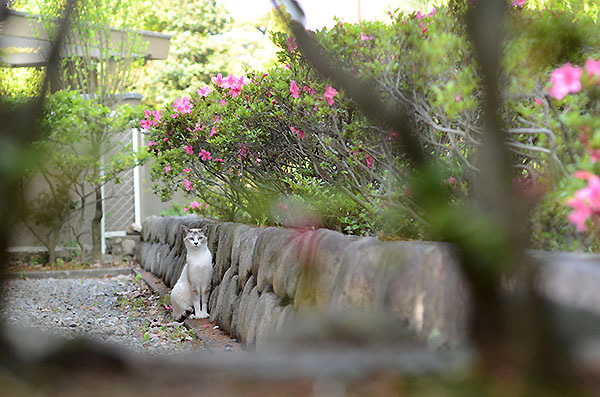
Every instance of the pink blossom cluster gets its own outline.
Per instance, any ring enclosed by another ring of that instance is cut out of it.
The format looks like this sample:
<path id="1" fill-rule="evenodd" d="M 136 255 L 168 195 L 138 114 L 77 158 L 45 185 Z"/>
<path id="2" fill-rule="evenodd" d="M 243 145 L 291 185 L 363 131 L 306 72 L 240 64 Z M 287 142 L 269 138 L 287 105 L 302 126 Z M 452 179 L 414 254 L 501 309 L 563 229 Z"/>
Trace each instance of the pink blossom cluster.
<path id="1" fill-rule="evenodd" d="M 145 112 L 145 117 L 140 122 L 141 127 L 147 130 L 152 126 L 158 126 L 162 119 L 162 112 L 159 108 L 159 110 L 150 111 L 150 109 L 146 109 Z"/>
<path id="2" fill-rule="evenodd" d="M 294 126 L 291 126 L 290 129 L 291 131 L 297 133 L 301 139 L 305 137 L 305 135 L 304 131 L 296 129 Z"/>
<path id="3" fill-rule="evenodd" d="M 334 104 L 333 98 L 337 95 L 338 91 L 331 87 L 331 85 L 328 85 L 323 95 L 323 98 L 330 106 Z"/>
<path id="4" fill-rule="evenodd" d="M 523 7 L 523 5 L 529 0 L 515 0 L 512 2 L 512 6 L 515 7 Z"/>
<path id="5" fill-rule="evenodd" d="M 204 87 L 202 87 L 196 91 L 199 96 L 202 97 L 207 97 L 211 92 L 211 91 L 210 87 L 206 86 Z"/>
<path id="6" fill-rule="evenodd" d="M 188 212 L 190 210 L 199 210 L 203 207 L 201 203 L 195 200 L 189 203 L 188 207 L 184 207 L 184 212 Z M 208 209 L 210 205 L 206 204 L 204 206 L 205 209 Z"/>
<path id="7" fill-rule="evenodd" d="M 574 211 L 569 214 L 568 218 L 576 227 L 578 231 L 582 232 L 587 229 L 585 223 L 590 216 L 594 215 L 600 215 L 600 177 L 586 171 L 578 171 L 573 175 L 577 178 L 587 180 L 588 186 L 577 191 L 572 199 L 568 200 L 567 203 Z"/>
<path id="8" fill-rule="evenodd" d="M 174 102 L 172 106 L 173 109 L 178 113 L 184 114 L 193 112 L 191 110 L 193 106 L 190 101 L 190 98 L 186 96 L 186 97 L 181 98 L 177 98 Z"/>
<path id="9" fill-rule="evenodd" d="M 423 14 L 419 11 L 417 12 L 416 17 L 417 20 L 421 20 L 427 17 L 432 17 L 436 15 L 438 10 L 434 7 L 432 11 L 428 14 Z M 428 27 L 424 25 L 424 21 L 421 21 L 419 25 L 422 34 L 426 33 L 428 31 Z"/>
<path id="10" fill-rule="evenodd" d="M 228 93 L 233 97 L 237 97 L 240 93 L 243 86 L 248 84 L 248 81 L 242 75 L 238 78 L 230 74 L 228 77 L 224 78 L 220 72 L 217 76 L 211 78 L 211 81 L 215 84 L 223 88 L 231 90 Z"/>
<path id="11" fill-rule="evenodd" d="M 577 93 L 582 89 L 581 78 L 583 74 L 583 69 L 578 66 L 573 66 L 569 63 L 567 63 L 562 66 L 554 70 L 551 74 L 550 83 L 551 81 L 550 95 L 558 100 L 562 100 L 568 93 Z M 585 63 L 584 69 L 589 77 L 594 78 L 600 83 L 600 60 L 588 59 Z"/>

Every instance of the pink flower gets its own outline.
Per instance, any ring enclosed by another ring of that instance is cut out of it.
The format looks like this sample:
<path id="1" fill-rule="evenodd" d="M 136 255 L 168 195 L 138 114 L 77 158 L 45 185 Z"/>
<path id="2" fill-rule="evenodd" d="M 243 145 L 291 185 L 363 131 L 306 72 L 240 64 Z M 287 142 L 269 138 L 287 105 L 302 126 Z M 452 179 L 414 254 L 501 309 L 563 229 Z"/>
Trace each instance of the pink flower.
<path id="1" fill-rule="evenodd" d="M 191 113 L 191 109 L 193 106 L 190 101 L 189 97 L 184 97 L 182 98 L 177 98 L 172 105 L 173 109 L 183 114 L 187 113 Z"/>
<path id="2" fill-rule="evenodd" d="M 551 75 L 551 82 L 552 86 L 550 90 L 550 95 L 556 99 L 561 100 L 569 93 L 579 92 L 581 89 L 581 85 L 580 78 L 582 74 L 582 69 L 579 67 L 574 67 L 569 63 L 567 63 L 561 67 L 554 70 Z"/>
<path id="3" fill-rule="evenodd" d="M 159 109 L 154 111 L 153 110 L 152 114 L 157 122 L 160 122 L 162 117 L 162 111 Z"/>
<path id="4" fill-rule="evenodd" d="M 206 97 L 211 93 L 211 89 L 207 86 L 203 87 L 202 87 L 196 91 L 200 97 Z"/>
<path id="5" fill-rule="evenodd" d="M 218 158 L 214 158 L 213 161 L 216 162 L 224 162 L 224 159 Z"/>
<path id="6" fill-rule="evenodd" d="M 203 149 L 202 149 L 199 154 L 199 158 L 203 161 L 211 160 L 212 158 L 211 153 Z"/>
<path id="7" fill-rule="evenodd" d="M 302 90 L 307 92 L 312 95 L 316 94 L 315 93 L 315 91 L 311 88 L 309 86 L 305 85 L 306 86 L 303 86 Z"/>
<path id="8" fill-rule="evenodd" d="M 150 140 L 148 144 L 147 145 L 148 147 L 156 145 L 158 145 L 158 143 L 154 141 Z"/>
<path id="9" fill-rule="evenodd" d="M 186 173 L 192 172 L 191 171 L 191 169 L 189 168 L 184 168 L 182 171 Z"/>
<path id="10" fill-rule="evenodd" d="M 227 104 L 227 101 L 224 99 L 223 98 L 220 102 L 220 107 L 221 107 Z"/>
<path id="11" fill-rule="evenodd" d="M 457 187 L 456 186 L 458 182 L 458 181 L 454 176 L 450 176 L 447 181 L 448 184 L 453 187 Z"/>
<path id="12" fill-rule="evenodd" d="M 366 163 L 368 167 L 368 168 L 372 168 L 373 163 L 373 159 L 372 156 L 368 155 L 366 157 Z"/>
<path id="13" fill-rule="evenodd" d="M 586 60 L 585 64 L 585 68 L 589 76 L 593 77 L 594 76 L 595 76 L 600 79 L 600 60 L 597 61 L 590 58 Z"/>
<path id="14" fill-rule="evenodd" d="M 184 147 L 186 154 L 193 154 L 193 150 L 192 146 L 188 145 L 184 146 Z"/>
<path id="15" fill-rule="evenodd" d="M 188 212 L 189 209 L 186 207 L 184 207 L 183 210 L 184 212 Z"/>
<path id="16" fill-rule="evenodd" d="M 150 110 L 151 109 L 146 109 L 144 113 L 146 118 L 147 118 L 151 117 L 151 113 L 152 114 Z"/>
<path id="17" fill-rule="evenodd" d="M 143 119 L 140 123 L 141 127 L 145 129 L 150 129 L 151 125 L 151 124 L 150 120 L 146 119 Z"/>
<path id="18" fill-rule="evenodd" d="M 293 125 L 292 127 L 291 125 L 290 130 L 293 132 L 297 133 L 300 137 L 300 138 L 304 138 L 305 137 L 305 133 L 303 131 L 296 129 Z"/>
<path id="19" fill-rule="evenodd" d="M 512 6 L 516 6 L 521 7 L 528 1 L 526 0 L 515 0 L 514 2 L 513 0 Z"/>
<path id="20" fill-rule="evenodd" d="M 323 99 L 327 101 L 327 102 L 330 106 L 334 103 L 333 99 L 338 92 L 338 91 L 331 87 L 331 85 L 328 85 L 323 95 Z"/>
<path id="21" fill-rule="evenodd" d="M 363 41 L 372 40 L 375 38 L 372 36 L 370 36 L 363 34 L 361 31 L 360 36 L 360 40 Z"/>
<path id="22" fill-rule="evenodd" d="M 426 16 L 420 13 L 422 12 L 418 11 L 416 15 L 416 19 L 419 20 L 420 20 Z"/>
<path id="23" fill-rule="evenodd" d="M 213 126 L 211 130 L 211 134 L 210 132 L 209 137 L 211 137 L 216 134 L 217 130 L 216 131 L 216 126 Z"/>
<path id="24" fill-rule="evenodd" d="M 535 99 L 535 103 L 539 106 L 543 105 L 542 104 L 542 102 L 541 98 L 537 97 Z"/>
<path id="25" fill-rule="evenodd" d="M 456 95 L 458 96 L 455 97 L 455 101 L 457 102 L 461 100 L 461 96 Z"/>
<path id="26" fill-rule="evenodd" d="M 171 168 L 171 167 L 170 163 L 166 163 L 168 164 L 164 167 L 165 174 L 170 172 Z"/>
<path id="27" fill-rule="evenodd" d="M 197 209 L 199 208 L 201 204 L 197 201 L 193 201 L 192 203 L 191 201 L 189 205 L 190 209 Z"/>
<path id="28" fill-rule="evenodd" d="M 291 54 L 297 48 L 297 44 L 293 36 L 290 36 L 286 41 L 288 49 L 288 50 Z"/>
<path id="29" fill-rule="evenodd" d="M 243 159 L 247 157 L 248 147 L 242 144 L 240 144 L 240 157 Z"/>
<path id="30" fill-rule="evenodd" d="M 217 76 L 211 78 L 211 81 L 217 85 L 221 86 L 224 82 L 223 78 L 221 73 L 218 73 Z"/>
<path id="31" fill-rule="evenodd" d="M 283 64 L 285 65 L 280 65 L 281 70 L 282 69 L 291 70 L 291 68 L 289 64 Z"/>
<path id="32" fill-rule="evenodd" d="M 575 210 L 568 215 L 568 218 L 576 227 L 578 231 L 582 232 L 586 230 L 585 221 L 593 214 L 598 214 L 600 211 L 600 177 L 585 171 L 578 171 L 573 175 L 579 179 L 584 179 L 588 181 L 588 186 L 577 191 L 572 199 L 568 200 L 567 204 Z"/>
<path id="33" fill-rule="evenodd" d="M 434 7 L 432 11 L 426 16 L 431 17 L 432 17 L 436 15 L 437 11 L 438 10 Z"/>
<path id="34" fill-rule="evenodd" d="M 293 98 L 299 98 L 299 88 L 297 84 L 293 79 L 290 84 L 290 89 L 289 89 L 291 93 Z"/>
<path id="35" fill-rule="evenodd" d="M 188 179 L 184 179 L 184 184 L 186 192 L 187 191 L 192 191 L 193 189 L 192 184 Z"/>

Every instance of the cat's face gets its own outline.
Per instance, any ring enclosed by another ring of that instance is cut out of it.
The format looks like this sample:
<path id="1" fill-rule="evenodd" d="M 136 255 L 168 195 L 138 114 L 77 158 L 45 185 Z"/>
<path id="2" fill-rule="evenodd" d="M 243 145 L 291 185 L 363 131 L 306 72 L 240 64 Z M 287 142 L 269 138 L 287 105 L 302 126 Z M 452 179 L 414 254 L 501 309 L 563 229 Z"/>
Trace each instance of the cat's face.
<path id="1" fill-rule="evenodd" d="M 182 229 L 182 233 L 184 237 L 184 242 L 187 247 L 200 247 L 207 244 L 207 236 L 206 238 L 207 225 L 200 229 L 190 229 L 183 225 Z"/>

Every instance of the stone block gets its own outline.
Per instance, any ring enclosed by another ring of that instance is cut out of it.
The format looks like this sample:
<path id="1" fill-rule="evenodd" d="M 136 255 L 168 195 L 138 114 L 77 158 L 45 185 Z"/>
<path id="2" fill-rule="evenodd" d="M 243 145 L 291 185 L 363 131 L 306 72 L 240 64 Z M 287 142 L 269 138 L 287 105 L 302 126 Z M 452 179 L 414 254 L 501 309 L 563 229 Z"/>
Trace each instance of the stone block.
<path id="1" fill-rule="evenodd" d="M 238 308 L 236 327 L 233 329 L 232 336 L 234 336 L 240 340 L 244 340 L 241 333 L 241 328 L 245 321 L 246 309 L 249 301 L 249 297 L 252 290 L 256 284 L 253 276 L 251 276 L 245 284 L 240 297 L 239 310 Z M 239 284 L 239 277 L 238 279 L 238 286 Z"/>
<path id="2" fill-rule="evenodd" d="M 226 332 L 231 334 L 232 330 L 232 318 L 233 314 L 239 307 L 240 300 L 238 282 L 238 275 L 233 275 L 229 284 L 226 292 L 223 299 L 222 308 L 222 312 L 220 316 L 220 322 L 217 324 Z"/>
<path id="3" fill-rule="evenodd" d="M 130 257 L 135 257 L 136 255 L 136 249 L 139 244 L 139 236 L 131 236 L 134 237 L 138 237 L 138 239 L 128 237 L 128 238 L 123 239 L 123 241 L 121 245 L 122 247 L 122 252 L 123 256 Z"/>
<path id="4" fill-rule="evenodd" d="M 155 222 L 158 217 L 153 215 L 153 216 L 148 217 L 143 221 L 142 226 L 142 234 L 141 232 L 142 241 L 147 242 L 155 242 L 153 241 L 152 240 L 152 233 L 153 223 Z"/>
<path id="5" fill-rule="evenodd" d="M 271 237 L 260 244 L 261 251 L 259 256 L 254 258 L 258 261 L 257 282 L 258 288 L 261 293 L 266 290 L 273 289 L 273 277 L 279 266 L 281 266 L 282 253 L 290 244 L 291 238 L 295 232 L 291 230 L 281 229 L 277 229 L 277 233 L 268 231 L 266 232 Z"/>
<path id="6" fill-rule="evenodd" d="M 296 316 L 296 312 L 291 304 L 283 306 L 279 315 L 277 319 L 274 323 L 274 334 L 272 335 L 278 336 L 285 332 L 286 328 L 290 326 L 291 323 L 295 320 Z"/>
<path id="7" fill-rule="evenodd" d="M 214 312 L 210 312 L 210 321 L 212 322 L 221 323 L 221 318 L 224 314 L 224 310 L 223 303 L 228 287 L 231 282 L 231 271 L 229 268 L 225 273 L 220 283 L 219 282 L 220 288 L 219 295 L 218 295 L 215 307 Z"/>
<path id="8" fill-rule="evenodd" d="M 276 324 L 283 311 L 283 306 L 281 306 L 281 301 L 272 293 L 263 293 L 259 300 L 259 306 L 262 305 L 262 315 L 258 322 L 257 322 L 255 334 L 255 340 L 256 350 L 262 350 L 269 345 L 276 334 Z"/>
<path id="9" fill-rule="evenodd" d="M 168 225 L 171 220 L 171 217 L 162 217 L 158 219 L 156 229 L 158 243 L 159 242 L 162 244 L 167 244 L 167 229 Z"/>
<path id="10" fill-rule="evenodd" d="M 341 265 L 335 279 L 331 273 L 323 276 L 319 275 L 320 289 L 317 293 L 317 306 L 320 308 L 328 306 L 333 309 L 347 309 L 351 308 L 364 309 L 378 307 L 377 297 L 385 278 L 385 265 L 382 261 L 382 242 L 375 238 L 363 238 L 346 247 L 342 256 Z"/>
<path id="11" fill-rule="evenodd" d="M 238 326 L 239 338 L 246 346 L 249 342 L 248 338 L 249 336 L 249 332 L 252 320 L 253 319 L 259 297 L 258 289 L 255 284 L 249 293 L 246 300 L 244 304 L 240 303 L 240 313 L 238 316 Z"/>
<path id="12" fill-rule="evenodd" d="M 361 240 L 353 240 L 337 232 L 323 229 L 312 232 L 307 232 L 297 240 L 298 254 L 300 266 L 300 274 L 291 272 L 290 276 L 300 276 L 297 281 L 293 278 L 289 281 L 297 287 L 294 296 L 294 307 L 299 311 L 302 307 L 309 308 L 316 306 L 322 308 L 327 306 L 334 286 L 338 276 L 343 259 L 354 244 Z"/>
<path id="13" fill-rule="evenodd" d="M 233 269 L 234 274 L 238 274 L 239 263 L 241 252 L 241 247 L 244 243 L 247 237 L 246 235 L 253 229 L 249 226 L 245 225 L 240 225 L 234 232 L 232 245 L 231 252 L 231 266 Z"/>
<path id="14" fill-rule="evenodd" d="M 142 226 L 136 223 L 133 223 L 126 227 L 126 234 L 129 235 L 140 235 L 142 230 Z"/>
<path id="15" fill-rule="evenodd" d="M 213 279 L 216 282 L 222 278 L 225 273 L 231 266 L 231 257 L 233 241 L 235 230 L 241 226 L 240 224 L 232 223 L 224 223 L 220 225 L 218 232 L 218 246 L 215 257 L 213 260 L 215 264 L 213 271 Z"/>
<path id="16" fill-rule="evenodd" d="M 164 281 L 166 285 L 172 288 L 176 283 L 186 263 L 187 259 L 186 255 L 185 254 L 177 255 L 174 261 L 172 266 L 168 269 Z M 177 252 L 179 251 L 174 251 Z"/>
<path id="17" fill-rule="evenodd" d="M 251 270 L 252 274 L 256 277 L 258 276 L 258 270 L 261 263 L 262 258 L 265 248 L 280 231 L 281 229 L 274 227 L 268 227 L 263 230 L 258 237 L 254 247 L 252 261 L 252 266 Z"/>
<path id="18" fill-rule="evenodd" d="M 284 246 L 283 246 L 277 259 L 278 264 L 274 270 L 272 284 L 274 293 L 283 301 L 294 299 L 296 285 L 297 285 L 297 277 L 299 277 L 299 271 L 293 271 L 293 269 L 300 269 L 299 263 L 298 250 L 293 240 Z M 295 276 L 296 280 L 293 280 Z"/>
<path id="19" fill-rule="evenodd" d="M 218 285 L 214 287 L 213 287 L 210 294 L 208 307 L 209 311 L 209 314 L 215 313 L 215 317 L 216 315 L 216 309 L 218 297 L 221 292 L 220 290 L 220 286 Z"/>
<path id="20" fill-rule="evenodd" d="M 245 286 L 247 281 L 252 275 L 252 263 L 256 242 L 258 238 L 263 231 L 263 229 L 257 228 L 251 228 L 245 232 L 244 238 L 241 242 L 240 247 L 238 271 L 239 279 L 238 279 L 240 286 Z"/>
<path id="21" fill-rule="evenodd" d="M 452 245 L 443 243 L 394 243 L 386 247 L 381 262 L 388 264 L 386 283 L 378 290 L 382 292 L 381 300 L 384 307 L 396 317 L 407 321 L 411 330 L 432 347 L 454 346 L 466 340 L 471 308 L 470 304 L 471 296 L 468 285 L 457 260 L 455 251 Z"/>
<path id="22" fill-rule="evenodd" d="M 252 347 L 256 344 L 258 338 L 262 338 L 261 343 L 270 335 L 275 307 L 279 305 L 279 301 L 273 292 L 267 292 L 262 294 L 261 294 L 257 301 L 255 309 L 254 308 L 248 328 L 246 343 L 247 346 Z"/>
<path id="23" fill-rule="evenodd" d="M 177 256 L 178 256 L 178 252 L 170 247 L 168 244 L 164 244 L 163 249 L 166 254 L 160 262 L 159 269 L 157 276 L 162 280 L 166 280 L 166 276 L 169 269 L 175 265 Z"/>

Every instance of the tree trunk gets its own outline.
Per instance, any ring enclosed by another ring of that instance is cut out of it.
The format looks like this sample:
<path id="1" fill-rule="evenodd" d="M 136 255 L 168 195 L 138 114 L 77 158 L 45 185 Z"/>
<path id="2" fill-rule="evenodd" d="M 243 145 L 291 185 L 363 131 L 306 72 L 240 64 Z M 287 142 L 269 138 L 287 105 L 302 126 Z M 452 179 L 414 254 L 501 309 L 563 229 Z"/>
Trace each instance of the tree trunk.
<path id="1" fill-rule="evenodd" d="M 95 210 L 94 217 L 92 220 L 92 256 L 94 261 L 98 261 L 101 260 L 102 253 L 101 249 L 102 245 L 101 226 L 101 221 L 103 216 L 102 199 L 101 189 L 99 185 L 95 192 Z"/>

